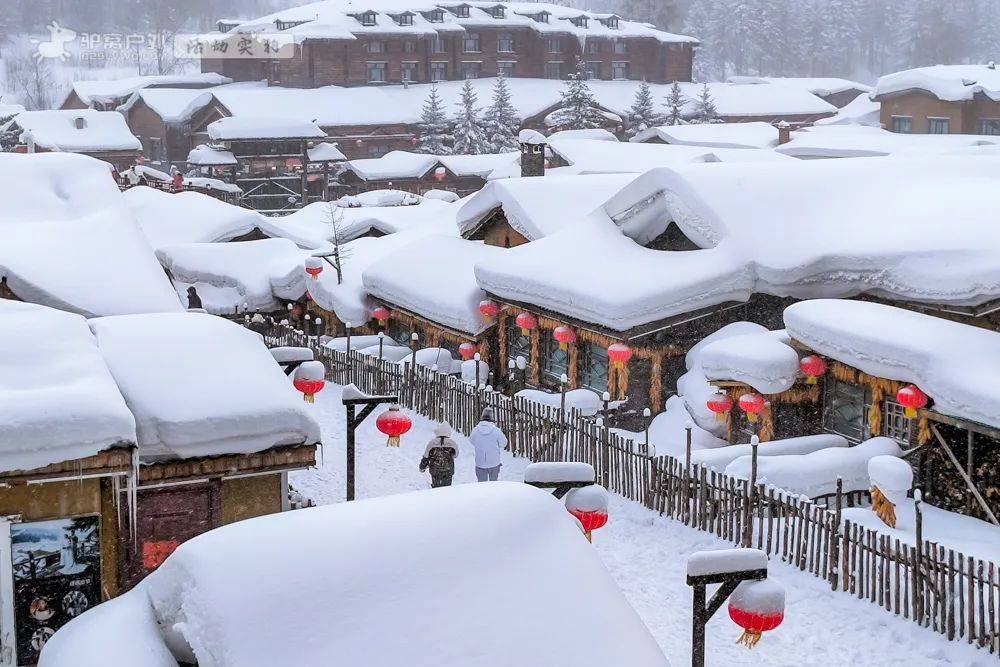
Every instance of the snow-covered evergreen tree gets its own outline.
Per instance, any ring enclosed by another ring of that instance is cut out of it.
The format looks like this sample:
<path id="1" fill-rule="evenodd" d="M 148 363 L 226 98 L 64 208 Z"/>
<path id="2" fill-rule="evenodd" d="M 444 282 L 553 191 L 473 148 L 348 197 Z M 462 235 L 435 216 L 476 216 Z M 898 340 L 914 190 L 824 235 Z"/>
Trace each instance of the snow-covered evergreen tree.
<path id="1" fill-rule="evenodd" d="M 659 125 L 661 121 L 660 115 L 656 113 L 652 91 L 647 82 L 643 81 L 636 91 L 634 101 L 628 112 L 629 127 L 626 134 L 630 138 L 647 129 Z"/>
<path id="2" fill-rule="evenodd" d="M 604 126 L 609 121 L 600 110 L 591 90 L 586 81 L 587 76 L 585 64 L 578 59 L 576 72 L 568 77 L 564 84 L 564 89 L 561 93 L 561 108 L 552 114 L 550 118 L 554 130 L 582 129 L 596 129 Z"/>
<path id="3" fill-rule="evenodd" d="M 453 146 L 455 154 L 480 154 L 489 152 L 489 146 L 483 131 L 480 111 L 477 107 L 478 98 L 472 87 L 471 80 L 465 80 L 458 105 L 458 111 L 455 117 L 453 130 L 454 142 Z"/>
<path id="4" fill-rule="evenodd" d="M 718 113 L 708 85 L 709 84 L 705 84 L 695 100 L 694 115 L 690 122 L 695 123 L 715 123 L 722 122 L 718 117 Z"/>
<path id="5" fill-rule="evenodd" d="M 490 151 L 494 153 L 515 152 L 519 150 L 518 135 L 522 121 L 517 112 L 512 102 L 510 88 L 505 78 L 501 75 L 497 79 L 492 91 L 492 100 L 490 106 L 484 111 L 483 122 L 484 132 Z"/>
<path id="6" fill-rule="evenodd" d="M 433 84 L 427 98 L 424 102 L 421 119 L 419 126 L 420 132 L 419 144 L 420 152 L 435 155 L 442 155 L 450 153 L 448 142 L 450 137 L 448 120 L 436 84 Z"/>
<path id="7" fill-rule="evenodd" d="M 678 82 L 676 80 L 672 85 L 669 93 L 666 99 L 666 104 L 667 112 L 663 120 L 664 125 L 678 125 L 682 123 L 684 105 L 687 101 Z"/>

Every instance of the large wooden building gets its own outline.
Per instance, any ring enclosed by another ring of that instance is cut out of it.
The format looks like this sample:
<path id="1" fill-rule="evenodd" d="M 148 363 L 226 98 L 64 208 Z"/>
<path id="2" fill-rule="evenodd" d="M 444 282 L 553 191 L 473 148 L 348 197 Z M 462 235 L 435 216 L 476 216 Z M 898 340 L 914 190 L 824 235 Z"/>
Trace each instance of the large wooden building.
<path id="1" fill-rule="evenodd" d="M 888 130 L 899 133 L 936 134 L 1000 135 L 1000 72 L 993 63 L 986 65 L 940 65 L 904 71 L 884 76 L 878 82 L 872 99 L 881 103 L 881 124 Z"/>

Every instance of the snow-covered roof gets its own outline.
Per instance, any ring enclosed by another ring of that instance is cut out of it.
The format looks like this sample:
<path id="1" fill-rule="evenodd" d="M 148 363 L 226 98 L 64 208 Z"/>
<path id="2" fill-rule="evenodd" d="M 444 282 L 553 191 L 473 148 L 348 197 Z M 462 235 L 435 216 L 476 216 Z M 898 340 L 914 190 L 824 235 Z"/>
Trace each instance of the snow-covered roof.
<path id="1" fill-rule="evenodd" d="M 635 174 L 603 174 L 584 176 L 554 176 L 514 178 L 488 182 L 486 186 L 463 202 L 455 220 L 462 235 L 470 234 L 499 207 L 512 228 L 531 242 L 552 233 L 566 225 L 577 221 L 592 211 L 634 179 Z"/>
<path id="2" fill-rule="evenodd" d="M 25 111 L 25 109 L 21 104 L 6 103 L 0 102 L 0 119 L 7 119 L 17 115 Z"/>
<path id="3" fill-rule="evenodd" d="M 257 334 L 225 319 L 201 313 L 169 313 L 146 315 L 109 317 L 90 320 L 97 344 L 136 421 L 140 448 L 145 459 L 162 456 L 182 458 L 256 452 L 283 445 L 312 444 L 320 440 L 319 426 L 306 409 L 304 404 Z"/>
<path id="4" fill-rule="evenodd" d="M 444 155 L 440 156 L 402 151 L 392 151 L 379 158 L 356 159 L 348 161 L 345 166 L 363 180 L 386 180 L 396 178 L 421 178 L 438 166 L 443 166 L 457 176 L 477 176 L 487 179 L 496 169 L 503 169 L 519 163 L 520 153 L 485 154 L 471 155 Z"/>
<path id="5" fill-rule="evenodd" d="M 123 196 L 141 230 L 153 248 L 180 243 L 202 243 L 223 242 L 247 234 L 257 227 L 262 216 L 255 211 L 223 202 L 210 196 L 195 192 L 168 193 L 148 187 L 140 186 L 125 190 Z"/>
<path id="6" fill-rule="evenodd" d="M 0 471 L 30 470 L 54 463 L 92 456 L 113 445 L 130 446 L 136 443 L 135 422 L 111 376 L 84 317 L 36 305 L 0 299 L 0 424 Z"/>
<path id="7" fill-rule="evenodd" d="M 1000 138 L 980 135 L 943 135 L 894 133 L 880 128 L 860 125 L 831 125 L 804 129 L 793 133 L 791 141 L 775 149 L 778 153 L 801 158 L 831 158 L 929 154 L 945 153 L 968 147 L 1000 145 Z"/>
<path id="8" fill-rule="evenodd" d="M 631 141 L 637 143 L 646 142 L 653 138 L 668 144 L 720 148 L 773 148 L 778 143 L 778 131 L 772 124 L 761 122 L 748 122 L 746 123 L 721 123 L 662 126 L 650 128 L 637 134 Z"/>
<path id="9" fill-rule="evenodd" d="M 619 142 L 618 138 L 606 129 L 597 128 L 591 129 L 574 129 L 557 131 L 550 134 L 545 141 L 548 142 L 571 139 L 584 139 L 598 141 L 604 141 Z"/>
<path id="10" fill-rule="evenodd" d="M 470 29 L 489 27 L 505 27 L 527 29 L 544 34 L 568 34 L 584 40 L 588 38 L 650 38 L 662 43 L 679 43 L 698 44 L 698 39 L 664 32 L 648 24 L 620 19 L 615 28 L 605 24 L 613 15 L 596 13 L 549 3 L 519 2 L 486 2 L 475 0 L 468 2 L 412 0 L 374 0 L 369 3 L 355 3 L 342 0 L 322 0 L 241 23 L 230 32 L 274 32 L 300 41 L 310 39 L 344 40 L 363 35 L 396 34 L 431 35 L 438 33 L 452 34 Z M 431 22 L 429 12 L 439 8 L 445 9 L 441 21 Z M 368 26 L 361 21 L 361 14 L 371 11 L 375 21 Z M 412 14 L 409 25 L 395 19 L 404 11 Z M 468 6 L 468 17 L 462 17 L 452 10 L 460 6 Z M 502 16 L 493 15 L 489 10 L 498 6 L 506 10 Z M 548 21 L 537 21 L 534 17 L 543 12 L 549 16 Z M 572 19 L 587 18 L 586 24 L 576 25 Z M 284 30 L 278 31 L 278 23 L 292 26 Z"/>
<path id="11" fill-rule="evenodd" d="M 854 90 L 869 93 L 874 89 L 870 86 L 856 81 L 834 77 L 770 77 L 732 76 L 726 80 L 732 83 L 762 83 L 787 86 L 800 89 L 821 97 L 826 97 L 839 93 Z"/>
<path id="12" fill-rule="evenodd" d="M 610 142 L 575 139 L 550 141 L 549 149 L 570 165 L 550 170 L 551 175 L 619 173 L 641 173 L 651 169 L 668 165 L 694 163 L 737 162 L 768 162 L 785 161 L 789 158 L 773 151 L 741 148 L 715 148 L 654 143 Z"/>
<path id="13" fill-rule="evenodd" d="M 121 114 L 111 111 L 96 111 L 89 109 L 26 111 L 17 115 L 12 122 L 13 126 L 21 130 L 20 142 L 42 149 L 60 152 L 94 153 L 120 151 L 138 151 L 142 149 L 141 143 L 132 133 Z"/>
<path id="14" fill-rule="evenodd" d="M 790 345 L 787 333 L 782 331 L 764 333 L 754 333 L 731 337 L 716 341 L 705 346 L 700 357 L 702 370 L 708 380 L 732 380 L 744 383 L 765 394 L 776 394 L 789 390 L 800 376 L 800 357 Z"/>
<path id="15" fill-rule="evenodd" d="M 793 304 L 785 310 L 784 319 L 789 335 L 813 350 L 871 375 L 915 384 L 934 400 L 933 410 L 1000 428 L 1000 400 L 992 389 L 1000 379 L 1000 333 L 882 304 L 849 300 L 814 300 Z"/>
<path id="16" fill-rule="evenodd" d="M 319 139 L 326 138 L 326 133 L 311 121 L 299 120 L 287 117 L 229 117 L 220 119 L 210 124 L 207 129 L 210 139 L 214 141 L 227 141 L 273 139 Z"/>
<path id="17" fill-rule="evenodd" d="M 336 143 L 325 142 L 321 142 L 308 149 L 308 157 L 310 162 L 321 162 L 344 161 L 348 158 L 340 151 Z"/>
<path id="18" fill-rule="evenodd" d="M 74 81 L 71 87 L 81 101 L 87 104 L 113 102 L 124 99 L 140 90 L 152 87 L 206 87 L 230 83 L 231 79 L 217 73 L 206 72 L 175 75 L 153 75 L 104 80 Z"/>
<path id="19" fill-rule="evenodd" d="M 423 237 L 375 261 L 364 270 L 362 277 L 364 287 L 370 295 L 446 327 L 476 336 L 488 326 L 479 311 L 479 303 L 487 297 L 477 283 L 474 270 L 475 263 L 505 253 L 505 249 L 449 236 L 434 235 Z"/>
<path id="20" fill-rule="evenodd" d="M 993 156 L 936 156 L 932 158 L 883 158 L 740 164 L 687 165 L 653 170 L 636 179 L 586 219 L 550 236 L 478 262 L 475 269 L 482 288 L 501 297 L 530 303 L 619 331 L 730 301 L 744 302 L 755 292 L 800 298 L 841 297 L 867 292 L 895 299 L 973 307 L 1000 297 L 1000 230 L 988 213 L 1000 205 L 1000 160 Z M 648 249 L 639 245 L 659 236 L 672 221 L 701 250 L 672 252 Z"/>
<path id="21" fill-rule="evenodd" d="M 273 311 L 280 307 L 277 298 L 293 299 L 301 297 L 305 290 L 304 277 L 299 269 L 309 253 L 298 248 L 292 241 L 281 238 L 225 243 L 185 243 L 158 247 L 156 254 L 164 268 L 169 271 L 179 298 L 186 303 L 188 286 L 195 286 L 206 310 L 215 314 L 230 314 L 247 310 Z"/>
<path id="22" fill-rule="evenodd" d="M 618 665 L 632 667 L 669 667 L 666 658 L 564 506 L 549 493 L 522 483 L 499 482 L 492 484 L 466 484 L 270 515 L 229 524 L 184 543 L 137 588 L 84 614 L 54 635 L 45 651 L 44 667 L 92 667 L 117 663 L 155 667 L 173 667 L 167 645 L 190 647 L 198 663 L 250 667 L 277 665 L 458 666 L 523 667 L 527 665 Z M 275 614 L 275 609 L 293 609 L 295 613 Z"/>
<path id="23" fill-rule="evenodd" d="M 897 72 L 880 77 L 872 94 L 873 99 L 915 90 L 924 91 L 944 101 L 966 101 L 974 99 L 976 95 L 981 94 L 994 101 L 1000 100 L 1000 71 L 994 65 L 936 65 Z"/>
<path id="24" fill-rule="evenodd" d="M 138 91 L 123 105 L 116 110 L 126 112 L 132 108 L 136 102 L 140 100 L 161 118 L 166 123 L 180 123 L 185 121 L 198 111 L 211 104 L 214 100 L 214 96 L 209 90 L 201 89 L 175 88 L 152 88 Z"/>
<path id="25" fill-rule="evenodd" d="M 148 243 L 138 228 L 105 163 L 82 155 L 51 153 L 27 155 L 0 152 L 0 242 L 0 276 L 5 276 L 11 289 L 20 299 L 90 316 L 180 310 L 181 306 Z"/>
<path id="26" fill-rule="evenodd" d="M 880 118 L 881 102 L 873 101 L 868 93 L 862 93 L 852 101 L 843 107 L 834 116 L 815 121 L 815 125 L 862 125 L 876 127 L 880 127 Z"/>
<path id="27" fill-rule="evenodd" d="M 200 144 L 190 151 L 187 158 L 187 164 L 195 166 L 232 166 L 237 164 L 237 160 L 232 152 L 221 148 L 211 146 L 204 144 Z"/>

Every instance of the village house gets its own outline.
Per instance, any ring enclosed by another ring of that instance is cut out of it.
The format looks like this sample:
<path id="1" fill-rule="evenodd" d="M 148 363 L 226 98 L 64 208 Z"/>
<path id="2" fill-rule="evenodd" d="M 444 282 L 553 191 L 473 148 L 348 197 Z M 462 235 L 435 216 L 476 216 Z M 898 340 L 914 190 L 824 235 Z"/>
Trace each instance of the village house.
<path id="1" fill-rule="evenodd" d="M 231 83 L 232 80 L 215 73 L 201 73 L 166 75 L 153 75 L 101 80 L 74 81 L 70 91 L 60 107 L 62 109 L 92 109 L 100 111 L 113 111 L 125 104 L 139 91 L 163 88 L 197 90 Z"/>
<path id="2" fill-rule="evenodd" d="M 374 190 L 393 189 L 420 194 L 433 190 L 446 190 L 464 196 L 480 191 L 496 171 L 506 172 L 519 162 L 520 153 L 469 155 L 452 155 L 440 156 L 400 151 L 393 151 L 379 158 L 350 160 L 345 165 L 345 171 L 340 180 L 350 194 Z"/>
<path id="3" fill-rule="evenodd" d="M 104 161 L 120 172 L 134 164 L 142 148 L 141 143 L 131 132 L 122 115 L 115 112 L 81 109 L 77 110 L 55 110 L 23 112 L 15 116 L 1 131 L 18 136 L 18 143 L 14 148 L 14 152 L 26 153 L 59 152 L 84 154 Z"/>
<path id="4" fill-rule="evenodd" d="M 214 57 L 210 48 L 202 55 L 202 72 L 218 72 L 237 81 L 267 80 L 269 85 L 310 88 L 332 85 L 350 86 L 457 80 L 495 76 L 561 79 L 575 72 L 577 59 L 584 61 L 590 78 L 604 80 L 646 80 L 657 83 L 691 80 L 693 51 L 698 43 L 694 38 L 672 34 L 611 14 L 591 12 L 545 3 L 527 5 L 498 2 L 479 2 L 389 3 L 383 6 L 376 2 L 346 7 L 335 1 L 316 2 L 244 22 L 219 22 L 214 42 L 230 42 L 248 34 L 259 41 L 261 33 L 281 44 L 293 43 L 291 57 Z"/>
<path id="5" fill-rule="evenodd" d="M 772 84 L 805 91 L 822 99 L 837 108 L 842 109 L 862 95 L 867 95 L 874 91 L 872 87 L 855 81 L 834 77 L 771 77 L 731 76 L 726 80 L 731 83 L 750 84 Z"/>
<path id="6" fill-rule="evenodd" d="M 159 169 L 169 171 L 171 166 L 182 163 L 185 157 L 195 146 L 189 121 L 195 113 L 215 101 L 211 91 L 197 89 L 165 88 L 161 89 L 147 89 L 138 91 L 119 109 L 125 116 L 127 124 L 140 141 L 147 164 Z"/>
<path id="7" fill-rule="evenodd" d="M 987 65 L 937 65 L 898 72 L 880 77 L 871 98 L 881 103 L 881 122 L 883 127 L 893 132 L 905 134 L 939 134 L 1000 135 L 1000 75 L 994 63 Z"/>

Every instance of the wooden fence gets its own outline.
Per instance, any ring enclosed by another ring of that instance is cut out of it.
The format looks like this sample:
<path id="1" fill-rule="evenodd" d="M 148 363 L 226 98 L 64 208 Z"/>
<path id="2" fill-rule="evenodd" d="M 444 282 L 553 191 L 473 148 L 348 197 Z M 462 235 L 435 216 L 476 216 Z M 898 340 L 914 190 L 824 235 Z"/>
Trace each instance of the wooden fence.
<path id="1" fill-rule="evenodd" d="M 365 393 L 398 393 L 402 405 L 468 435 L 486 406 L 494 408 L 497 423 L 508 436 L 513 454 L 535 461 L 583 461 L 594 466 L 600 485 L 693 528 L 712 533 L 736 545 L 752 546 L 829 582 L 832 589 L 856 596 L 953 639 L 962 639 L 996 654 L 1000 648 L 1000 622 L 997 605 L 1000 594 L 1000 573 L 995 563 L 980 560 L 926 540 L 916 546 L 842 519 L 841 503 L 824 505 L 761 485 L 752 488 L 748 482 L 666 456 L 651 455 L 655 448 L 623 437 L 575 410 L 566 411 L 498 393 L 485 386 L 478 388 L 453 375 L 440 374 L 424 367 L 396 364 L 354 352 L 338 352 L 318 345 L 315 337 L 307 337 L 286 325 L 262 325 L 258 328 L 270 345 L 309 346 L 326 365 L 330 379 L 339 384 L 354 384 Z"/>

